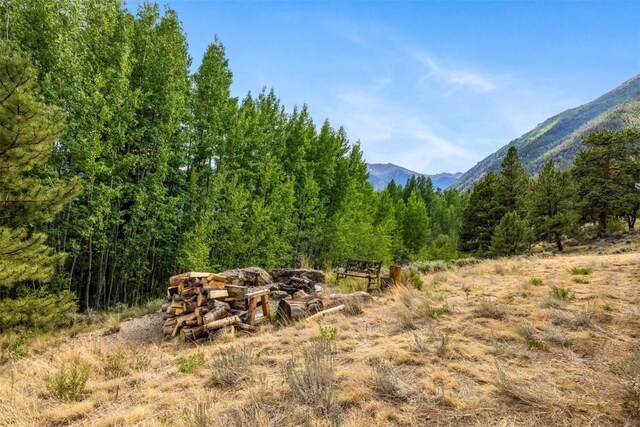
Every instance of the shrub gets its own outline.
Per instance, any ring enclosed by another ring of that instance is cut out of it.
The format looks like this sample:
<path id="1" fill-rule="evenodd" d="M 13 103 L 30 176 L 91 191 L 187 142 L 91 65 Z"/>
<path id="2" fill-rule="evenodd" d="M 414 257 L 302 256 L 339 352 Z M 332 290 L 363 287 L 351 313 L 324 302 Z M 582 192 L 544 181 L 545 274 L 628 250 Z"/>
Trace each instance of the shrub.
<path id="1" fill-rule="evenodd" d="M 413 286 L 415 289 L 422 290 L 424 284 L 417 270 L 411 268 L 407 270 L 403 270 L 403 281 L 405 284 Z"/>
<path id="2" fill-rule="evenodd" d="M 178 371 L 185 373 L 194 373 L 201 369 L 205 364 L 205 356 L 203 352 L 199 352 L 188 356 L 183 356 L 179 358 L 178 363 Z"/>
<path id="3" fill-rule="evenodd" d="M 50 376 L 46 379 L 46 385 L 49 392 L 52 396 L 61 401 L 76 401 L 80 400 L 83 394 L 89 377 L 90 367 L 86 364 L 77 360 L 72 363 L 63 365 L 54 375 Z"/>
<path id="4" fill-rule="evenodd" d="M 535 278 L 531 278 L 528 283 L 533 286 L 542 286 L 544 283 L 542 279 L 533 277 Z"/>
<path id="5" fill-rule="evenodd" d="M 321 324 L 319 327 L 319 337 L 320 341 L 322 341 L 326 343 L 332 343 L 336 341 L 337 339 L 338 334 L 338 330 L 336 327 L 332 327 L 328 326 L 324 327 Z"/>
<path id="6" fill-rule="evenodd" d="M 549 292 L 549 296 L 554 299 L 564 302 L 567 302 L 575 298 L 575 296 L 569 289 L 560 287 L 552 286 Z"/>
<path id="7" fill-rule="evenodd" d="M 213 370 L 209 383 L 212 385 L 227 388 L 233 387 L 243 381 L 247 376 L 248 371 L 254 360 L 255 356 L 249 347 L 245 346 L 240 346 L 232 348 L 217 356 L 211 366 Z"/>
<path id="8" fill-rule="evenodd" d="M 516 326 L 516 330 L 519 335 L 524 338 L 526 342 L 529 349 L 536 349 L 545 351 L 549 349 L 546 344 L 537 338 L 537 333 L 536 329 L 532 326 L 525 323 L 521 323 Z"/>
<path id="9" fill-rule="evenodd" d="M 121 327 L 121 318 L 119 313 L 111 313 L 113 314 L 109 314 L 106 320 L 106 333 L 115 333 L 120 331 Z"/>
<path id="10" fill-rule="evenodd" d="M 474 311 L 477 317 L 481 317 L 490 318 L 501 320 L 506 316 L 506 311 L 493 301 L 489 299 L 484 299 L 478 306 Z"/>
<path id="11" fill-rule="evenodd" d="M 453 265 L 456 267 L 464 267 L 474 265 L 479 263 L 483 261 L 482 260 L 475 258 L 463 258 L 453 261 Z"/>
<path id="12" fill-rule="evenodd" d="M 391 366 L 382 362 L 377 362 L 372 366 L 373 373 L 374 387 L 378 394 L 383 397 L 404 400 L 407 396 L 404 385 L 400 381 L 397 375 Z"/>
<path id="13" fill-rule="evenodd" d="M 183 412 L 183 418 L 187 426 L 192 427 L 207 427 L 213 424 L 213 420 L 210 414 L 211 403 L 205 401 L 196 403 L 192 409 L 186 408 Z"/>
<path id="14" fill-rule="evenodd" d="M 586 284 L 590 283 L 589 281 L 583 278 L 579 277 L 574 277 L 572 281 L 578 284 Z"/>
<path id="15" fill-rule="evenodd" d="M 410 265 L 410 269 L 414 269 L 421 273 L 425 273 L 440 272 L 448 270 L 447 262 L 441 261 L 421 261 L 419 262 L 415 262 Z"/>
<path id="16" fill-rule="evenodd" d="M 125 375 L 127 371 L 126 360 L 125 354 L 122 350 L 118 349 L 113 354 L 107 355 L 105 364 L 104 369 L 105 375 L 109 378 L 117 378 Z"/>
<path id="17" fill-rule="evenodd" d="M 25 348 L 25 346 L 27 339 L 26 335 L 20 335 L 14 336 L 10 335 L 2 336 L 2 340 L 0 342 L 0 363 L 10 360 L 25 358 L 29 356 L 28 352 Z"/>
<path id="18" fill-rule="evenodd" d="M 334 387 L 335 383 L 334 376 L 334 370 L 335 360 L 331 346 L 320 340 L 313 343 L 312 347 L 304 352 L 301 362 L 293 358 L 286 363 L 283 369 L 283 376 L 293 398 L 299 402 L 304 404 L 315 405 L 319 404 L 326 409 L 330 409 L 333 404 Z"/>
<path id="19" fill-rule="evenodd" d="M 569 271 L 573 274 L 576 275 L 588 275 L 592 273 L 594 271 L 590 268 L 574 267 Z"/>

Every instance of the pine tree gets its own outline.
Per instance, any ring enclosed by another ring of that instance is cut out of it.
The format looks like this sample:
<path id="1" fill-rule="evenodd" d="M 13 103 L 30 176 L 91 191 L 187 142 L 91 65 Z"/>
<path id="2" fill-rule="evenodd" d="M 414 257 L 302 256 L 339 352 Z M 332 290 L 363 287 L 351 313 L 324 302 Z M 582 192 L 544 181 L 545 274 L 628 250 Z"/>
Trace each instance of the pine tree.
<path id="1" fill-rule="evenodd" d="M 511 146 L 508 150 L 501 164 L 502 168 L 496 184 L 496 192 L 495 194 L 496 200 L 504 213 L 508 212 L 517 211 L 522 215 L 524 214 L 529 181 L 529 177 L 526 171 L 520 162 L 516 146 Z"/>
<path id="2" fill-rule="evenodd" d="M 632 213 L 635 190 L 634 173 L 637 177 L 637 158 L 634 154 L 634 132 L 624 131 L 600 130 L 589 134 L 582 143 L 587 147 L 578 154 L 574 162 L 573 175 L 577 183 L 577 198 L 583 221 L 598 221 L 598 235 L 606 234 L 608 221 L 613 216 L 623 214 L 623 210 Z"/>
<path id="3" fill-rule="evenodd" d="M 33 296 L 16 287 L 22 282 L 49 282 L 63 259 L 63 254 L 56 253 L 46 244 L 47 236 L 39 231 L 43 224 L 48 223 L 79 190 L 78 182 L 63 183 L 54 179 L 43 180 L 41 175 L 55 143 L 64 130 L 62 112 L 57 108 L 44 104 L 41 99 L 34 69 L 28 58 L 12 55 L 4 44 L 0 45 L 0 295 L 5 296 L 0 303 L 0 309 L 16 306 L 33 306 Z M 59 310 L 74 309 L 71 296 L 65 293 L 50 296 L 54 301 L 60 300 L 59 306 L 31 307 L 35 312 L 23 319 L 14 309 L 8 309 L 0 321 L 0 330 L 20 324 L 28 326 L 44 326 L 42 320 L 49 321 L 52 314 L 57 320 L 65 314 Z M 39 296 L 45 297 L 46 293 L 40 292 Z M 37 315 L 41 320 L 34 320 Z"/>
<path id="4" fill-rule="evenodd" d="M 499 223 L 502 216 L 503 207 L 498 204 L 496 194 L 496 189 L 498 177 L 494 173 L 490 172 L 474 186 L 469 197 L 467 204 L 462 211 L 462 217 L 460 233 L 460 249 L 464 252 L 473 252 L 479 255 L 486 253 L 489 248 L 495 227 Z"/>
<path id="5" fill-rule="evenodd" d="M 521 218 L 517 211 L 507 212 L 496 227 L 491 242 L 490 253 L 495 256 L 507 256 L 520 254 L 529 249 L 533 236 L 531 228 L 526 219 Z"/>
<path id="6" fill-rule="evenodd" d="M 539 241 L 546 241 L 555 243 L 559 251 L 563 250 L 562 240 L 565 236 L 570 235 L 575 231 L 578 220 L 575 210 L 575 190 L 570 172 L 558 170 L 550 159 L 545 165 L 537 178 L 532 182 L 528 213 L 529 220 L 534 230 L 535 239 Z"/>

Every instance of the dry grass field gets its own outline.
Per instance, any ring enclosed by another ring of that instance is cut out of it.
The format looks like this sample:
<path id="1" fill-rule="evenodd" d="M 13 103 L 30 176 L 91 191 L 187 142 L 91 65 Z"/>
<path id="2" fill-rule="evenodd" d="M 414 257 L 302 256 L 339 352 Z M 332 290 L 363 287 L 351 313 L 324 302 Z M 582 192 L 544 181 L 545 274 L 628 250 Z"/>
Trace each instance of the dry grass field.
<path id="1" fill-rule="evenodd" d="M 640 240 L 637 235 L 633 240 L 591 248 L 568 248 L 569 254 L 493 260 L 424 276 L 424 290 L 396 289 L 374 299 L 361 313 L 331 315 L 320 322 L 305 321 L 289 326 L 264 325 L 257 334 L 233 337 L 227 334 L 204 346 L 162 341 L 160 313 L 109 325 L 117 333 L 95 331 L 71 337 L 32 337 L 22 358 L 6 349 L 0 388 L 0 425 L 15 426 L 246 426 L 579 426 L 638 425 L 640 389 L 640 359 Z M 88 375 L 86 389 L 82 390 L 83 375 Z"/>

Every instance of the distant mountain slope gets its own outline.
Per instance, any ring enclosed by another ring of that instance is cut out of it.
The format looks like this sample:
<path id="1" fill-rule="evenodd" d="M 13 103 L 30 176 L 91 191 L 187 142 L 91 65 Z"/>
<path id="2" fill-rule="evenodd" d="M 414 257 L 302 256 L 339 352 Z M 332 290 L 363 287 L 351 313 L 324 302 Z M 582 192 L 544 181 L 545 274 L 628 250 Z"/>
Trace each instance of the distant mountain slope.
<path id="1" fill-rule="evenodd" d="M 460 190 L 468 190 L 489 171 L 498 171 L 503 157 L 510 146 L 517 146 L 523 166 L 531 173 L 537 173 L 548 160 L 552 159 L 560 166 L 567 167 L 571 165 L 576 155 L 581 150 L 581 143 L 585 136 L 598 129 L 606 128 L 614 130 L 633 127 L 640 128 L 640 73 L 611 91 L 593 101 L 576 108 L 570 109 L 550 118 L 537 126 L 531 131 L 514 140 L 486 158 L 464 173 L 453 186 Z"/>
<path id="2" fill-rule="evenodd" d="M 387 164 L 367 164 L 368 170 L 370 175 L 369 180 L 376 190 L 384 189 L 391 180 L 394 180 L 396 184 L 404 185 L 411 176 L 419 176 L 424 175 L 393 164 L 389 163 Z M 425 175 L 423 176 L 430 177 L 435 188 L 447 189 L 462 175 L 461 171 L 457 173 L 443 173 L 432 175 Z"/>

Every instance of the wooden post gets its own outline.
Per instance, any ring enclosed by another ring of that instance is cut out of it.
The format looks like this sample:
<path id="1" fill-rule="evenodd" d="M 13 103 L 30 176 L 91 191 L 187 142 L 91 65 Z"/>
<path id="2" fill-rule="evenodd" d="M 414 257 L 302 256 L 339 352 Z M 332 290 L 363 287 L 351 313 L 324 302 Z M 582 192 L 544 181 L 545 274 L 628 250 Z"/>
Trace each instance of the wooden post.
<path id="1" fill-rule="evenodd" d="M 398 265 L 393 265 L 391 266 L 390 267 L 390 275 L 392 282 L 394 286 L 398 286 L 402 284 L 402 267 Z"/>
<path id="2" fill-rule="evenodd" d="M 249 298 L 248 317 L 248 321 L 246 322 L 250 325 L 254 325 L 255 323 L 256 312 L 257 306 L 257 297 L 253 296 Z"/>
<path id="3" fill-rule="evenodd" d="M 261 296 L 261 302 L 263 314 L 266 318 L 269 318 L 270 316 L 269 295 L 269 294 L 265 294 Z"/>

